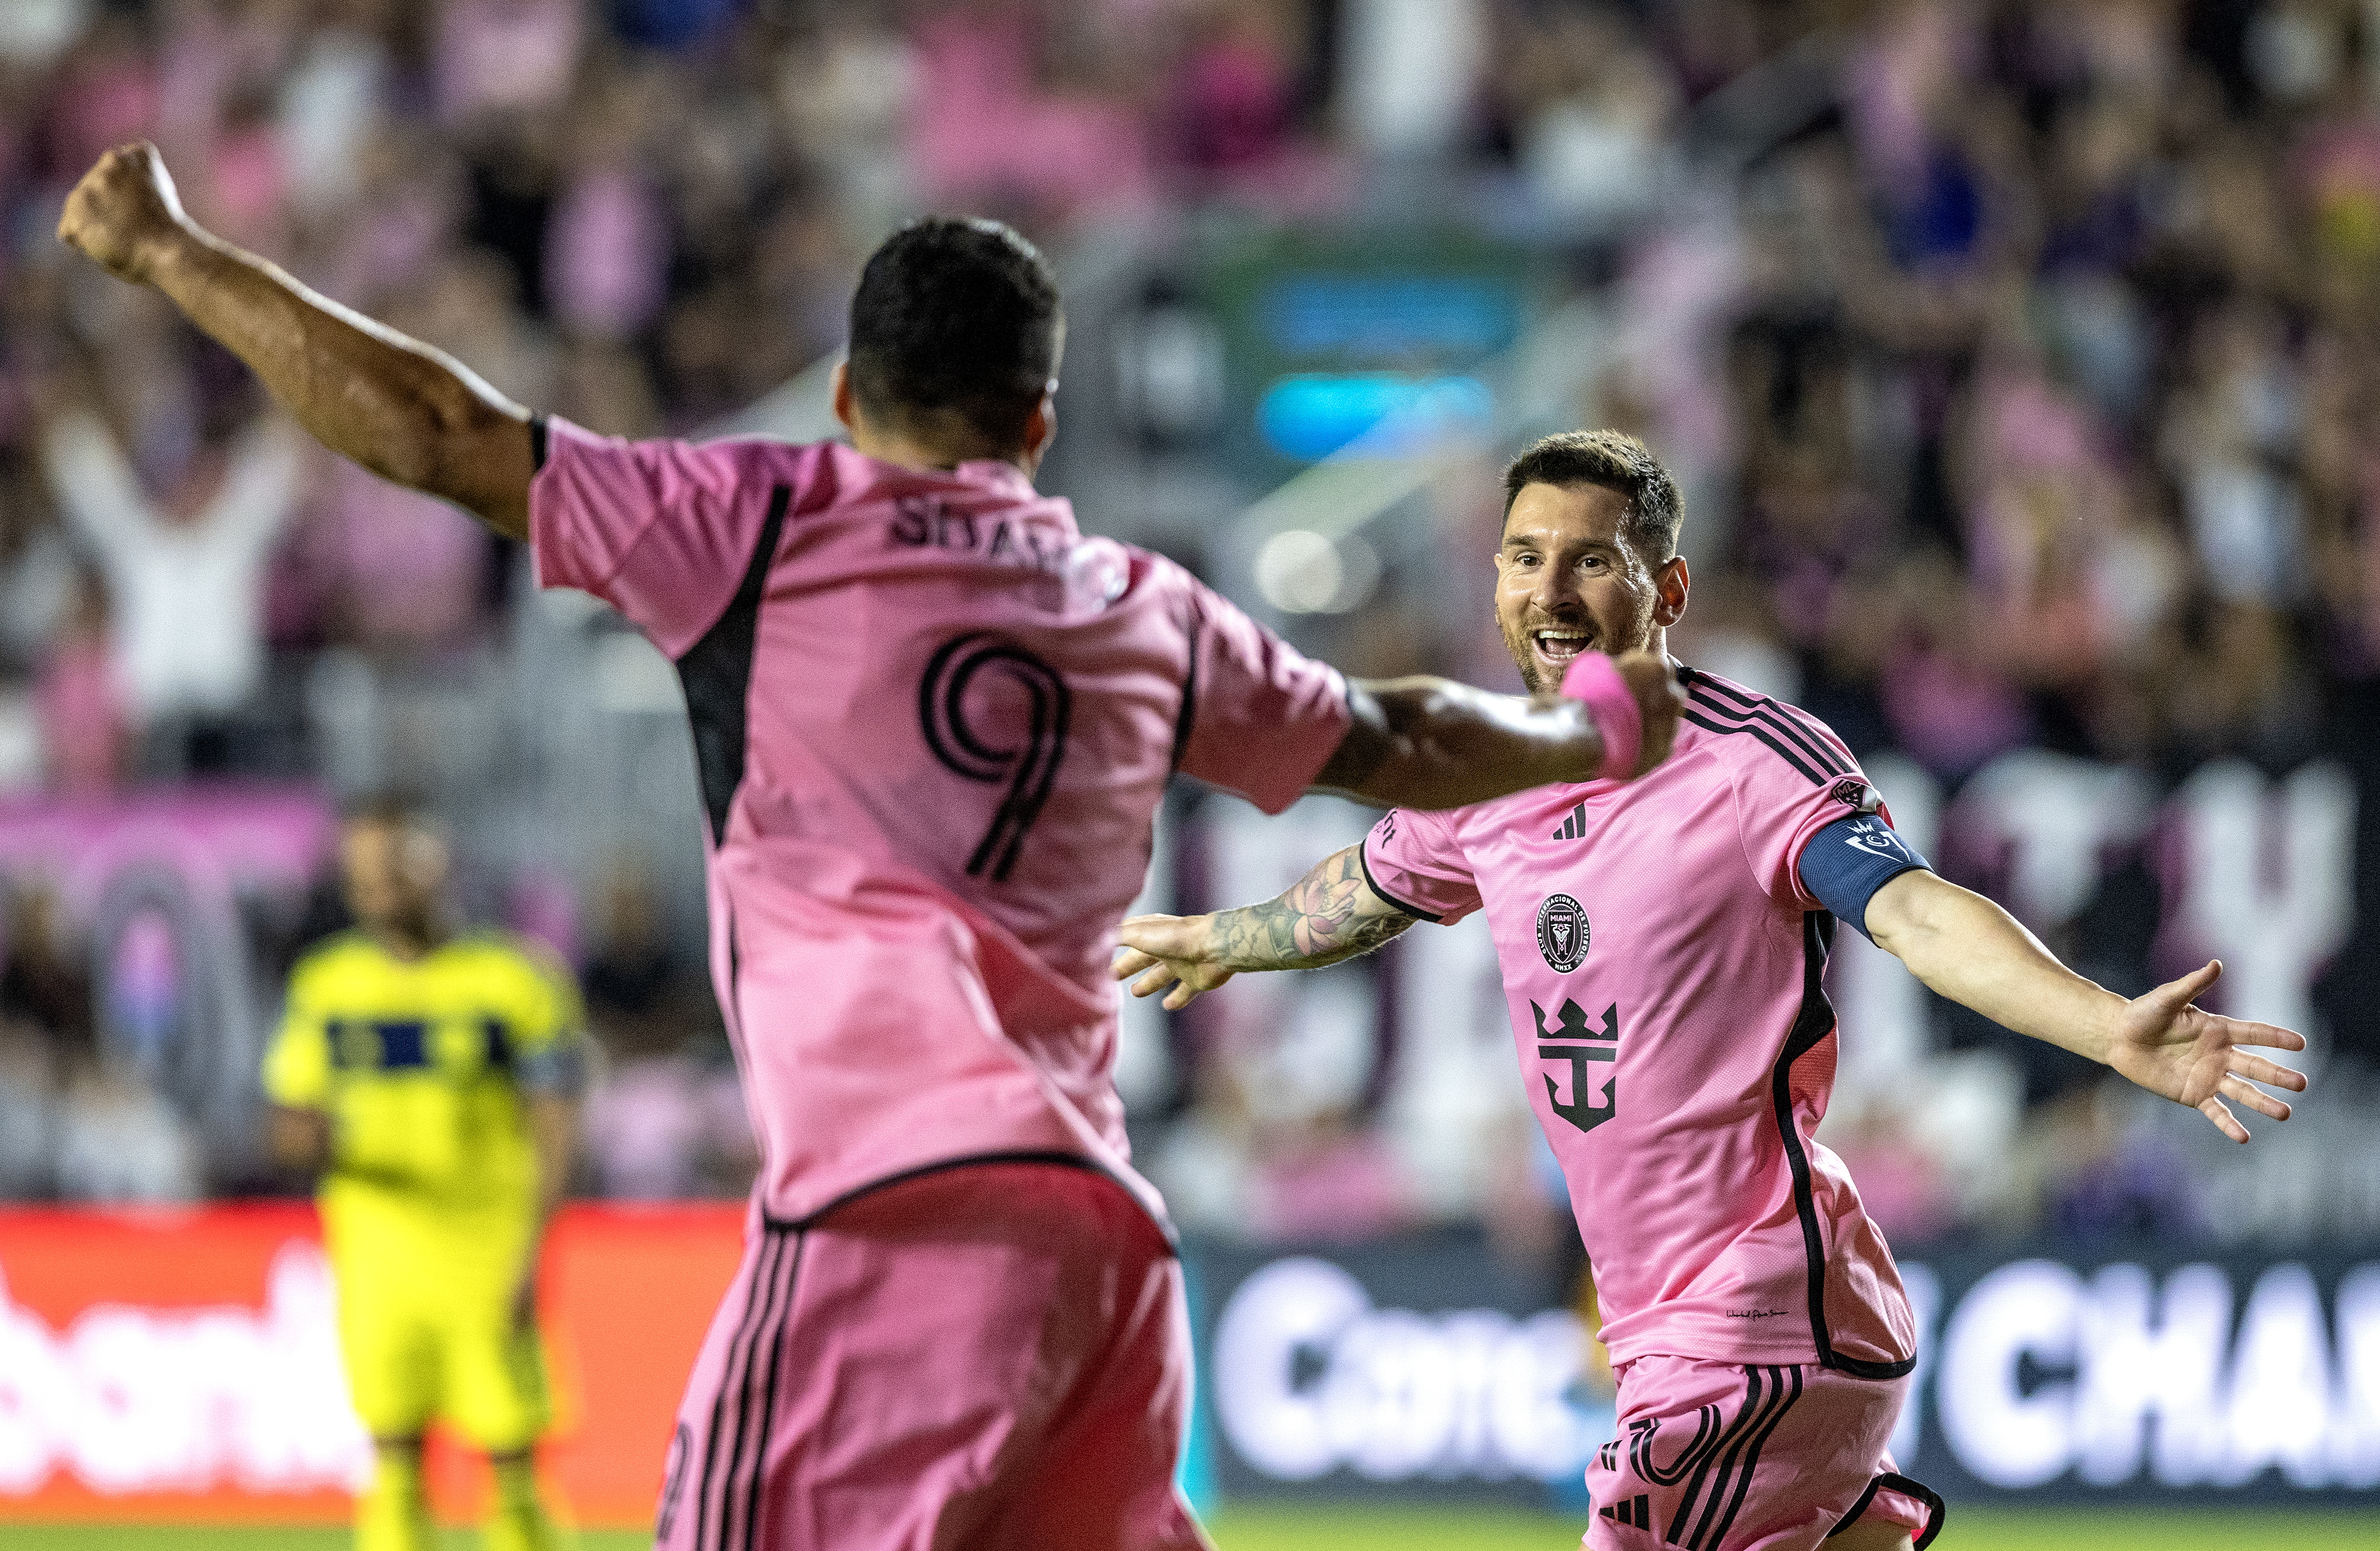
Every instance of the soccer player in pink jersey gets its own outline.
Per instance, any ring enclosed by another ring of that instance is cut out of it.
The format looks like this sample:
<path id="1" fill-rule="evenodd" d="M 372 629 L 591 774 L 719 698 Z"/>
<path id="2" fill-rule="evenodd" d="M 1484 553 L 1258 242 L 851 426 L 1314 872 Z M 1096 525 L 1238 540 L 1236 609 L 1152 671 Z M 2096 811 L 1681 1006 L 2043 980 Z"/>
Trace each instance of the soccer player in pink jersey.
<path id="1" fill-rule="evenodd" d="M 1844 1551 L 1924 1546 L 1940 1529 L 1940 1498 L 1897 1472 L 1885 1448 L 1915 1363 L 1914 1324 L 1889 1252 L 1840 1161 L 1813 1139 L 1836 1071 L 1836 1025 L 1820 981 L 1838 919 L 1897 955 L 1928 986 L 2013 1029 L 2101 1060 L 2151 1091 L 2200 1109 L 2228 1137 L 2248 1138 L 2226 1100 L 2285 1120 L 2289 1106 L 2253 1084 L 2302 1090 L 2305 1079 L 2249 1048 L 2304 1048 L 2297 1033 L 2209 1014 L 2192 1004 L 2220 973 L 2216 963 L 2129 1002 L 2067 970 L 1998 905 L 1942 879 L 1903 842 L 1843 744 L 1807 713 L 1713 676 L 1682 668 L 1689 703 L 1671 758 L 1640 781 L 1548 786 L 1443 814 L 1396 809 L 1274 902 L 1210 915 L 1128 920 L 1116 975 L 1175 1008 L 1241 971 L 1323 965 L 1378 946 L 1412 925 L 1488 912 L 1532 1108 L 1560 1162 L 1591 1264 L 1619 1388 L 1620 1434 L 1593 1460 L 1590 1548 L 1803 1551 L 1828 1538 Z M 1666 651 L 1665 630 L 1685 612 L 1691 578 L 1676 550 L 1681 515 L 1674 483 L 1640 442 L 1604 430 L 1548 437 L 1510 466 L 1495 597 L 1500 633 L 1531 688 L 1609 675 L 1608 652 Z"/>
<path id="2" fill-rule="evenodd" d="M 871 257 L 852 306 L 852 352 L 833 393 L 855 445 L 611 441 L 513 406 L 449 358 L 327 301 L 189 223 L 152 147 L 111 151 L 71 194 L 59 235 L 121 277 L 157 287 L 234 353 L 327 445 L 395 480 L 449 499 L 531 547 L 540 579 L 607 599 L 675 661 L 687 700 L 708 827 L 712 964 L 762 1151 L 744 1260 L 696 1363 L 670 1450 L 656 1541 L 668 1551 L 1137 1551 L 1203 1544 L 1171 1484 L 1187 1405 L 1187 1315 L 1160 1202 L 1130 1166 L 1115 1089 L 1115 928 L 1141 882 L 1166 782 L 1186 770 L 1276 812 L 1315 785 L 1419 809 L 1458 806 L 1548 781 L 1640 774 L 1665 756 L 1682 707 L 1666 660 L 1645 652 L 1614 665 L 1594 698 L 1519 700 L 1427 678 L 1363 685 L 1299 655 L 1168 561 L 1077 531 L 1068 503 L 1037 495 L 1030 479 L 1050 436 L 1062 321 L 1052 275 L 1030 245 L 995 223 L 938 220 L 905 228 Z"/>

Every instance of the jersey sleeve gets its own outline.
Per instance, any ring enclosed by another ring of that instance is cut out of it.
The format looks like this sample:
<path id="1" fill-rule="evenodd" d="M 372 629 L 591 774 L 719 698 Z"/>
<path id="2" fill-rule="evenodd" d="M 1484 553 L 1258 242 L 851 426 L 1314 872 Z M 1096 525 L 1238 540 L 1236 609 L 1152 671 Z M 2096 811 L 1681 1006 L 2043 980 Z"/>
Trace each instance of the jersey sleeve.
<path id="1" fill-rule="evenodd" d="M 523 946 L 514 1031 L 516 1045 L 513 1054 L 515 1076 L 524 1091 L 575 1097 L 584 1089 L 587 1072 L 587 1044 L 583 1007 L 574 975 L 557 958 L 533 946 Z"/>
<path id="2" fill-rule="evenodd" d="M 1366 880 L 1373 891 L 1420 920 L 1449 925 L 1482 907 L 1475 878 L 1454 833 L 1452 818 L 1444 813 L 1392 808 L 1377 822 L 1359 845 L 1359 856 Z"/>
<path id="3" fill-rule="evenodd" d="M 530 542 L 540 586 L 577 588 L 609 602 L 672 658 L 683 655 L 720 617 L 755 561 L 755 547 L 795 494 L 781 479 L 752 477 L 747 443 L 601 438 L 557 418 L 543 420 L 542 461 L 530 485 Z"/>
<path id="4" fill-rule="evenodd" d="M 1880 815 L 1861 813 L 1839 819 L 1820 829 L 1803 849 L 1796 867 L 1803 888 L 1842 921 L 1874 940 L 1864 923 L 1866 905 L 1884 885 L 1907 871 L 1930 869 L 1927 861 L 1900 837 Z"/>
<path id="5" fill-rule="evenodd" d="M 293 1109 L 325 1109 L 330 1103 L 332 1068 L 329 1021 L 316 985 L 317 978 L 302 963 L 291 981 L 282 1021 L 266 1051 L 261 1072 L 263 1092 L 272 1103 Z"/>
<path id="6" fill-rule="evenodd" d="M 1269 814 L 1281 813 L 1304 794 L 1342 743 L 1352 722 L 1346 681 L 1335 668 L 1300 653 L 1224 599 L 1184 573 L 1190 604 L 1190 665 L 1180 727 L 1178 769 L 1244 796 Z"/>
<path id="7" fill-rule="evenodd" d="M 1731 771 L 1739 828 L 1745 857 L 1762 889 L 1774 900 L 1809 912 L 1832 908 L 1804 875 L 1802 859 L 1815 838 L 1846 818 L 1872 818 L 1880 831 L 1889 833 L 1890 815 L 1846 747 L 1822 722 L 1789 707 L 1764 707 L 1757 738 L 1730 740 L 1737 761 Z"/>

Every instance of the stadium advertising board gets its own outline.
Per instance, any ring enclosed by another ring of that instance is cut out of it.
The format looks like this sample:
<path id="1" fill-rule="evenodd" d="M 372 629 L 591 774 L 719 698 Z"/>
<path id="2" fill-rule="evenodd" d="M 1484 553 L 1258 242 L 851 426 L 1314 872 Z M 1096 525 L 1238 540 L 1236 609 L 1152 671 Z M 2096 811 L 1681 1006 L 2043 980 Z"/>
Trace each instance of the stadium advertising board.
<path id="1" fill-rule="evenodd" d="M 1504 1266 L 1473 1234 L 1452 1233 L 1379 1245 L 1288 1254 L 1193 1248 L 1194 1280 L 1204 1295 L 1196 1312 L 1204 1412 L 1214 1431 L 1218 1484 L 1223 1497 L 1293 1494 L 1335 1498 L 1378 1494 L 1484 1496 L 1542 1504 L 1550 1484 L 1578 1476 L 1613 1424 L 1608 1376 L 1578 1315 L 1550 1300 L 1547 1281 Z"/>
<path id="2" fill-rule="evenodd" d="M 1917 1387 L 1894 1443 L 1903 1467 L 1952 1498 L 2119 1504 L 2186 1500 L 2351 1505 L 2380 1485 L 2380 1251 L 2273 1258 L 2046 1251 L 1909 1256 L 1902 1264 L 1923 1332 Z M 1459 1236 L 1313 1254 L 1198 1253 L 1201 1359 L 1220 1486 L 1225 1496 L 1483 1496 L 1576 1506 L 1577 1476 L 1613 1424 L 1608 1375 L 1576 1315 L 1499 1264 L 1477 1239 Z"/>
<path id="3" fill-rule="evenodd" d="M 337 1355 L 334 1286 L 310 1206 L 271 1203 L 167 1214 L 0 1211 L 0 1520 L 341 1521 L 370 1461 L 370 1442 L 350 1409 Z M 711 1312 L 741 1251 L 741 1210 L 728 1206 L 636 1209 L 570 1206 L 553 1226 L 540 1301 L 558 1389 L 562 1422 L 540 1464 L 581 1522 L 628 1527 L 650 1524 L 677 1398 Z M 475 1518 L 481 1472 L 459 1452 L 432 1448 L 433 1496 L 446 1518 Z"/>

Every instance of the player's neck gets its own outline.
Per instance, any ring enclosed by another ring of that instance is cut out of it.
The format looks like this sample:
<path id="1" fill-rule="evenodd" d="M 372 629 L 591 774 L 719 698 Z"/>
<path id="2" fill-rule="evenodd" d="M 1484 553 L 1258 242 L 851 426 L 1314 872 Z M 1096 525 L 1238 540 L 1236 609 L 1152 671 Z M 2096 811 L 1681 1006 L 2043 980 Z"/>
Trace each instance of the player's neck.
<path id="1" fill-rule="evenodd" d="M 443 917 L 434 915 L 420 920 L 375 924 L 367 927 L 368 934 L 392 957 L 409 962 L 425 958 L 443 944 L 451 934 Z"/>
<path id="2" fill-rule="evenodd" d="M 946 447 L 899 430 L 881 430 L 861 419 L 849 429 L 855 449 L 879 462 L 924 472 L 948 473 L 967 462 L 1002 462 L 1018 469 L 1030 480 L 1038 471 L 1038 457 L 1020 451 L 1003 454 L 985 446 L 960 448 Z"/>

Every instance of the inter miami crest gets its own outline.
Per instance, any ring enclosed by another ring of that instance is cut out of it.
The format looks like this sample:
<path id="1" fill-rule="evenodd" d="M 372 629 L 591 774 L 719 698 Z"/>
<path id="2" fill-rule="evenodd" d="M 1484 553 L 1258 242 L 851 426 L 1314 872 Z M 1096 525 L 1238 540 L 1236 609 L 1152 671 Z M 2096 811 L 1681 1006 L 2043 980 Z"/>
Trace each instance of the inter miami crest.
<path id="1" fill-rule="evenodd" d="M 1537 939 L 1544 960 L 1558 973 L 1567 973 L 1576 969 L 1587 955 L 1591 935 L 1588 918 L 1579 902 L 1565 893 L 1554 893 L 1545 900 L 1537 915 Z"/>

